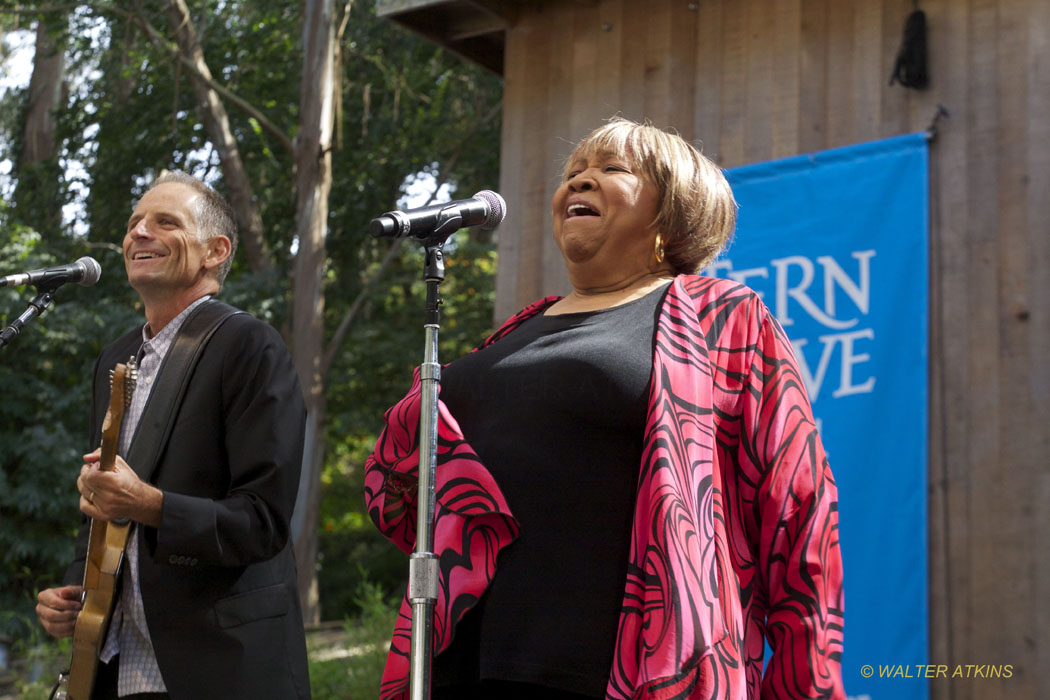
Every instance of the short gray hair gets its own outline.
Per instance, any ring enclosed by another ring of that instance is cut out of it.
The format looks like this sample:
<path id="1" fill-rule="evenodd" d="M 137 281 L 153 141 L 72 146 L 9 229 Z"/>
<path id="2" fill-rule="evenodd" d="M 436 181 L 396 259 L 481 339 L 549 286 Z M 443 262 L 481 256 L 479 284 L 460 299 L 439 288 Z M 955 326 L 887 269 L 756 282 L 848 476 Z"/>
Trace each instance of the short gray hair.
<path id="1" fill-rule="evenodd" d="M 195 204 L 195 212 L 200 240 L 205 241 L 218 236 L 224 236 L 230 240 L 231 246 L 230 254 L 218 270 L 218 282 L 221 287 L 231 267 L 238 242 L 238 233 L 236 220 L 232 207 L 217 191 L 201 180 L 183 171 L 175 170 L 166 170 L 150 185 L 150 190 L 162 184 L 175 183 L 188 186 L 201 195 Z"/>

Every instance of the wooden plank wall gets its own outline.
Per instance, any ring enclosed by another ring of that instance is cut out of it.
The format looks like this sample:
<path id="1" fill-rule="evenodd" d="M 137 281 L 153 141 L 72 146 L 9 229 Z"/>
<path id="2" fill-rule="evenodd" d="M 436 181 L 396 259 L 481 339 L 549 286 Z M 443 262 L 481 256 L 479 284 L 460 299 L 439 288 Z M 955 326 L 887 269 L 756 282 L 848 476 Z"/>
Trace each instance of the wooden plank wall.
<path id="1" fill-rule="evenodd" d="M 553 0 L 531 1 L 507 34 L 501 188 L 511 213 L 501 229 L 497 303 L 500 320 L 539 295 L 567 291 L 567 278 L 551 236 L 550 200 L 571 144 L 614 113 L 675 128 L 686 138 L 703 140 L 705 152 L 725 168 L 926 129 L 940 103 L 950 111 L 931 147 L 931 392 L 930 455 L 931 649 L 926 664 L 1013 664 L 1013 678 L 932 681 L 934 700 L 1036 700 L 1050 697 L 1050 277 L 1050 7 L 1048 0 L 921 0 L 929 21 L 931 87 L 922 93 L 887 84 L 912 0 Z M 880 663 L 878 659 L 851 659 L 855 664 Z"/>

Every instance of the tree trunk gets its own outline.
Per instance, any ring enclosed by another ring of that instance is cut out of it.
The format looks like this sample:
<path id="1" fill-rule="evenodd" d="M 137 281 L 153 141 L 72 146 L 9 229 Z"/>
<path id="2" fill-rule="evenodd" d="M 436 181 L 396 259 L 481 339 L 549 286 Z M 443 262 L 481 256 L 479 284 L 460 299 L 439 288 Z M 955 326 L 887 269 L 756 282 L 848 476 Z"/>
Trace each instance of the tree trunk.
<path id="1" fill-rule="evenodd" d="M 229 200 L 237 218 L 240 240 L 250 269 L 254 272 L 266 272 L 272 265 L 264 235 L 261 216 L 255 202 L 252 186 L 242 162 L 236 140 L 230 127 L 227 113 L 218 93 L 206 82 L 212 78 L 197 37 L 196 29 L 184 0 L 168 0 L 167 7 L 169 22 L 182 56 L 193 64 L 196 71 L 190 77 L 198 105 L 210 140 L 219 154 L 224 182 L 228 190 Z"/>
<path id="2" fill-rule="evenodd" d="M 318 514 L 320 502 L 320 474 L 324 456 L 323 425 L 326 407 L 322 363 L 324 336 L 324 311 L 323 272 L 329 196 L 332 181 L 331 150 L 334 120 L 336 31 L 333 0 L 305 0 L 303 8 L 303 71 L 301 85 L 300 123 L 296 143 L 296 171 L 298 252 L 296 256 L 293 285 L 293 324 L 292 355 L 302 383 L 309 413 L 303 469 L 293 529 L 304 618 L 307 623 L 320 621 L 315 563 L 318 546 Z"/>
<path id="3" fill-rule="evenodd" d="M 29 97 L 24 130 L 24 140 L 20 165 L 29 166 L 55 157 L 56 151 L 56 126 L 55 111 L 61 103 L 64 77 L 64 57 L 49 32 L 45 22 L 39 20 L 37 29 L 34 62 L 29 88 Z"/>
<path id="4" fill-rule="evenodd" d="M 37 24 L 35 52 L 23 127 L 23 146 L 18 158 L 17 185 L 14 194 L 13 220 L 33 228 L 46 238 L 59 238 L 62 223 L 61 170 L 57 162 L 56 111 L 62 105 L 64 93 L 65 65 L 64 56 L 47 23 L 41 19 Z"/>

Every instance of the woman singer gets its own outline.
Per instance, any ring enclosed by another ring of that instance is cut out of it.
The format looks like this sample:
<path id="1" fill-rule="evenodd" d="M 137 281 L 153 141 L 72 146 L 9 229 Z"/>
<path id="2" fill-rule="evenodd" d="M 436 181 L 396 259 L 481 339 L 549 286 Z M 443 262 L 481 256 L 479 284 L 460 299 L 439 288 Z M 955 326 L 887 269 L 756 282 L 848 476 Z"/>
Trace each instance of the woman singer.
<path id="1" fill-rule="evenodd" d="M 441 375 L 436 484 L 435 552 L 440 556 L 440 595 L 436 606 L 432 698 L 573 698 L 841 698 L 842 597 L 836 490 L 791 346 L 781 327 L 754 291 L 730 281 L 696 275 L 724 248 L 735 226 L 736 203 L 721 170 L 681 137 L 653 127 L 615 118 L 586 136 L 570 155 L 552 202 L 554 238 L 563 256 L 572 288 L 566 296 L 539 299 L 508 320 L 475 351 L 445 366 Z M 366 467 L 366 502 L 376 527 L 408 553 L 414 546 L 420 386 L 418 371 L 412 390 L 386 414 L 387 424 Z M 403 602 L 381 689 L 383 699 L 407 696 L 411 607 Z M 773 654 L 763 666 L 765 641 Z"/>

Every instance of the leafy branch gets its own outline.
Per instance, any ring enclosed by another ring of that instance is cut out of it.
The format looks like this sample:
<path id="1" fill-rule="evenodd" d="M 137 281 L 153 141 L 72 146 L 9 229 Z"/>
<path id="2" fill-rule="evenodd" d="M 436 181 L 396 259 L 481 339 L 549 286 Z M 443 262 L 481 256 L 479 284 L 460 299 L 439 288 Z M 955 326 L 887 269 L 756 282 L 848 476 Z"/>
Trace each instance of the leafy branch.
<path id="1" fill-rule="evenodd" d="M 338 325 L 324 353 L 321 366 L 322 377 L 326 377 L 338 351 L 346 335 L 372 289 L 384 273 L 399 251 L 405 239 L 397 238 L 392 241 L 379 265 L 371 276 L 366 279 L 357 295 Z M 459 141 L 442 169 L 442 176 L 436 183 L 423 206 L 430 204 L 440 190 L 448 181 L 448 173 L 453 170 L 463 149 L 474 137 L 480 127 L 492 121 L 501 111 L 502 105 L 497 103 L 479 120 L 473 126 Z"/>
<path id="2" fill-rule="evenodd" d="M 176 59 L 186 68 L 231 103 L 258 122 L 261 128 L 275 138 L 294 161 L 295 149 L 293 142 L 281 128 L 276 125 L 261 111 L 201 70 L 191 58 L 183 54 L 176 43 L 167 39 L 141 13 L 142 12 L 123 12 L 129 19 L 139 25 L 147 34 L 153 44 Z"/>

